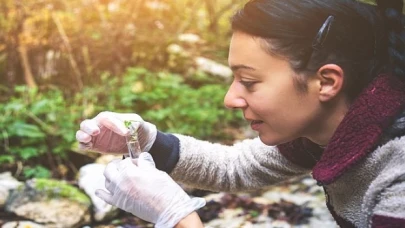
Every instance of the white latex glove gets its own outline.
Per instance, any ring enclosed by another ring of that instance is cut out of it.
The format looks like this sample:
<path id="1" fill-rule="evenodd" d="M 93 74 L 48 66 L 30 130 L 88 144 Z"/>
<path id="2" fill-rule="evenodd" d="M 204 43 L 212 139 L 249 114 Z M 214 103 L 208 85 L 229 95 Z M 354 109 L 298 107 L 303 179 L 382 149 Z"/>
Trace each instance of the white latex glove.
<path id="1" fill-rule="evenodd" d="M 149 151 L 156 139 L 157 131 L 156 126 L 148 122 L 145 122 L 138 114 L 106 112 L 102 112 L 92 119 L 88 119 L 81 122 L 80 129 L 76 133 L 76 138 L 79 143 L 79 149 L 84 150 L 89 150 L 104 153 L 114 153 L 123 154 L 128 153 L 128 150 L 125 136 L 129 134 L 129 130 L 125 125 L 125 121 L 137 121 L 141 123 L 138 129 L 138 139 L 142 151 Z"/>
<path id="2" fill-rule="evenodd" d="M 169 228 L 173 227 L 182 219 L 201 207 L 205 206 L 205 200 L 202 198 L 190 198 L 184 190 L 166 173 L 156 169 L 154 161 L 149 153 L 143 152 L 138 159 L 127 158 L 123 160 L 115 160 L 109 163 L 104 172 L 106 179 L 105 187 L 110 192 L 100 189 L 96 190 L 96 195 L 108 203 L 132 214 L 142 219 L 156 224 L 156 228 Z"/>

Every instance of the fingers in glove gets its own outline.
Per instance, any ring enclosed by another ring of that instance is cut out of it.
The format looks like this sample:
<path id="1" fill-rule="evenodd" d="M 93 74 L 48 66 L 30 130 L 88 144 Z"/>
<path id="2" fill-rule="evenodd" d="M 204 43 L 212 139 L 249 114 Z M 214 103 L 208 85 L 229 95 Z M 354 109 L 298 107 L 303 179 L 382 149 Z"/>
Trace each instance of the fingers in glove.
<path id="1" fill-rule="evenodd" d="M 100 132 L 100 128 L 97 123 L 94 119 L 89 120 L 89 119 L 82 121 L 80 125 L 80 130 L 89 135 L 90 135 L 94 136 L 99 134 Z"/>
<path id="2" fill-rule="evenodd" d="M 87 143 L 79 143 L 79 150 L 87 151 L 88 150 L 92 150 L 93 148 L 93 143 L 91 142 Z"/>
<path id="3" fill-rule="evenodd" d="M 101 189 L 97 189 L 95 193 L 99 198 L 103 200 L 107 203 L 111 205 L 115 205 L 113 203 L 113 195 L 110 193 L 106 191 Z"/>
<path id="4" fill-rule="evenodd" d="M 155 163 L 150 153 L 144 152 L 142 152 L 139 156 L 138 160 L 137 161 L 138 166 L 142 168 L 156 168 L 155 165 Z"/>
<path id="5" fill-rule="evenodd" d="M 78 130 L 76 133 L 76 137 L 77 141 L 81 142 L 82 143 L 87 143 L 91 142 L 92 138 L 91 135 L 90 135 L 85 132 L 81 130 Z"/>
<path id="6" fill-rule="evenodd" d="M 120 160 L 116 159 L 116 160 L 111 161 L 106 167 L 104 171 L 104 175 L 106 179 L 106 181 L 112 182 L 112 181 L 116 180 L 116 178 L 120 176 L 119 170 L 118 169 Z"/>
<path id="7" fill-rule="evenodd" d="M 97 115 L 94 119 L 99 127 L 103 126 L 120 135 L 124 136 L 128 134 L 129 132 L 128 128 L 125 125 L 123 121 L 117 118 L 109 112 L 101 112 L 101 113 Z"/>
<path id="8" fill-rule="evenodd" d="M 107 178 L 105 181 L 105 187 L 110 193 L 114 193 L 116 189 L 116 184 L 114 184 L 111 180 L 110 182 Z"/>

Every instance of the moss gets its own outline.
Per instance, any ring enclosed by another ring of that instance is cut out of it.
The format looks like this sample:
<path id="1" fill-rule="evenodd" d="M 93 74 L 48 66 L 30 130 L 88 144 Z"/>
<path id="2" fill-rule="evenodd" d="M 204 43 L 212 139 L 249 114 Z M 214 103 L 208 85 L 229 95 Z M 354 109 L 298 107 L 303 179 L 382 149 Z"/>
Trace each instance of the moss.
<path id="1" fill-rule="evenodd" d="M 88 205 L 92 204 L 88 196 L 75 187 L 68 184 L 62 181 L 47 179 L 35 179 L 34 182 L 35 189 L 42 192 L 45 195 L 50 198 L 60 197 Z"/>

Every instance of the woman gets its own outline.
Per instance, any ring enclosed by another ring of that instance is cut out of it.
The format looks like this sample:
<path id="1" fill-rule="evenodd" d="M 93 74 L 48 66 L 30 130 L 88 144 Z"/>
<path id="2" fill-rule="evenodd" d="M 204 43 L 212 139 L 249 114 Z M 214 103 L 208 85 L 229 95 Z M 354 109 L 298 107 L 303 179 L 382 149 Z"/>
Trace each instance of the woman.
<path id="1" fill-rule="evenodd" d="M 259 139 L 248 140 L 229 146 L 209 143 L 186 136 L 159 132 L 153 124 L 144 121 L 138 131 L 143 152 L 138 160 L 127 159 L 110 163 L 105 170 L 107 191 L 98 191 L 99 196 L 107 202 L 144 219 L 156 223 L 156 227 L 203 227 L 194 211 L 205 204 L 200 198 L 190 199 L 172 179 L 194 187 L 216 191 L 237 191 L 259 189 L 287 179 L 312 172 L 313 176 L 325 190 L 328 208 L 341 227 L 405 227 L 405 136 L 405 21 L 402 14 L 403 0 L 377 0 L 377 7 L 349 0 L 254 0 L 248 2 L 232 19 L 233 36 L 230 44 L 229 64 L 234 73 L 234 79 L 225 98 L 225 105 L 230 108 L 241 109 L 245 118 L 259 134 Z M 103 112 L 92 119 L 83 121 L 76 136 L 82 148 L 105 153 L 126 153 L 125 135 L 129 133 L 122 122 L 126 120 L 143 120 L 138 115 Z"/>

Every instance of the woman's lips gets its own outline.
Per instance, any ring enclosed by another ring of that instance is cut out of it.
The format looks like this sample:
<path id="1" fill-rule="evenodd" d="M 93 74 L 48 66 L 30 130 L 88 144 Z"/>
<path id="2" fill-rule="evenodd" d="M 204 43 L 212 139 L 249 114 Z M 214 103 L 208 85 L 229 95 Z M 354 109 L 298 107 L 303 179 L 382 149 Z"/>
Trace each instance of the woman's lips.
<path id="1" fill-rule="evenodd" d="M 251 126 L 252 130 L 258 131 L 263 122 L 264 121 L 262 121 L 255 120 L 251 122 Z"/>

